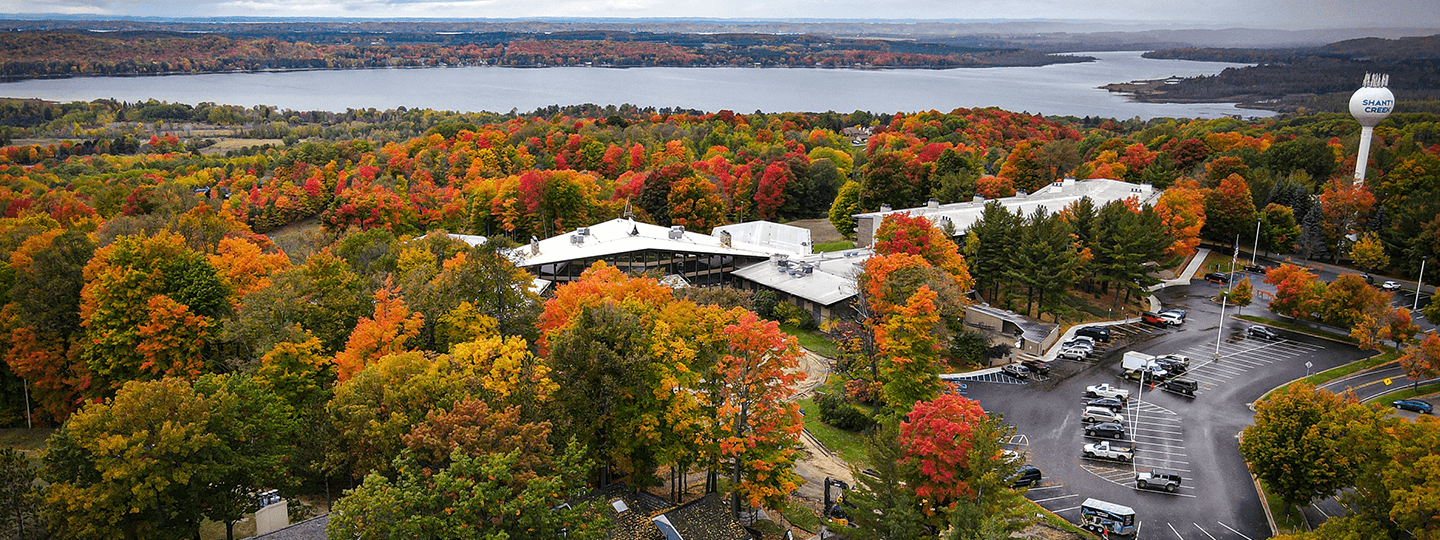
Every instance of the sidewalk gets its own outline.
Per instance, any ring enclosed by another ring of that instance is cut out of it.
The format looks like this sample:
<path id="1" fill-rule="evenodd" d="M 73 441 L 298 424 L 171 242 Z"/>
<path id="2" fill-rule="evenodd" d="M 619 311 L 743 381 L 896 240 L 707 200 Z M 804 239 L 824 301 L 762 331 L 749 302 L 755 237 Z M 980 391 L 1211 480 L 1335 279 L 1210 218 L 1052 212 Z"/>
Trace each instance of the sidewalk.
<path id="1" fill-rule="evenodd" d="M 1202 268 L 1211 250 L 1208 248 L 1199 248 L 1185 268 L 1177 277 L 1169 280 L 1164 280 L 1159 283 L 1148 288 L 1148 291 L 1153 292 L 1160 290 L 1167 287 L 1179 285 L 1188 285 L 1194 274 Z M 1152 308 L 1156 303 L 1152 302 Z"/>

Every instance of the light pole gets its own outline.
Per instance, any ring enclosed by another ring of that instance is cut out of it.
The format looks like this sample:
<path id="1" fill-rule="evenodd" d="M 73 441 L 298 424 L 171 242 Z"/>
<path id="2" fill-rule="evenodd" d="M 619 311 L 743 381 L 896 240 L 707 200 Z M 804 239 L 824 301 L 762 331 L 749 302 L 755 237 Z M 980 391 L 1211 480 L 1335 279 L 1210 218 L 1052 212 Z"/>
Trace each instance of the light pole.
<path id="1" fill-rule="evenodd" d="M 1421 290 L 1423 283 L 1423 279 L 1425 264 L 1428 259 L 1428 255 L 1427 257 L 1422 257 L 1422 265 L 1420 270 L 1419 279 L 1416 290 L 1414 303 L 1412 305 L 1412 313 L 1418 308 L 1418 302 L 1420 298 Z"/>
<path id="2" fill-rule="evenodd" d="M 1252 266 L 1256 264 L 1256 259 L 1258 252 L 1258 238 L 1260 231 L 1262 220 L 1261 218 L 1257 218 L 1257 223 L 1255 235 L 1254 245 L 1252 248 Z"/>
<path id="3" fill-rule="evenodd" d="M 1224 294 L 1222 297 L 1222 308 L 1220 316 L 1220 323 L 1217 329 L 1217 338 L 1214 357 L 1214 361 L 1218 363 L 1220 356 L 1220 346 L 1223 333 L 1226 303 L 1228 300 L 1228 294 Z"/>

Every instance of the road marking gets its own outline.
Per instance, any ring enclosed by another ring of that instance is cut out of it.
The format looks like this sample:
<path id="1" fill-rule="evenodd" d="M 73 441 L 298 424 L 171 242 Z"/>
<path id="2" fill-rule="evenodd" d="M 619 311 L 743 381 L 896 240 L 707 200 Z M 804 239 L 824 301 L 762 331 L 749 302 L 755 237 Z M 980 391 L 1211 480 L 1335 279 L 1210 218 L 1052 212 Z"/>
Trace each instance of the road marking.
<path id="1" fill-rule="evenodd" d="M 1197 524 L 1191 523 L 1193 524 L 1204 533 L 1208 537 L 1212 539 L 1213 540 L 1215 540 L 1215 537 L 1206 531 L 1201 527 Z"/>
<path id="2" fill-rule="evenodd" d="M 1222 522 L 1217 522 L 1217 523 L 1234 533 L 1238 535 L 1246 540 L 1254 540 L 1249 537 L 1230 527 Z"/>
<path id="3" fill-rule="evenodd" d="M 1073 506 L 1075 507 L 1070 507 L 1062 509 L 1057 510 L 1053 510 L 1051 511 L 1058 514 L 1059 513 L 1077 509 L 1081 507 L 1079 506 Z"/>
<path id="4" fill-rule="evenodd" d="M 1182 540 L 1184 540 L 1183 536 L 1178 533 L 1178 532 L 1171 524 L 1167 523 L 1167 526 L 1169 526 L 1176 536 Z"/>
<path id="5" fill-rule="evenodd" d="M 1054 484 L 1056 485 L 1033 486 L 1027 489 L 1027 493 L 1043 490 L 1052 489 L 1057 489 L 1065 487 L 1064 484 Z"/>
<path id="6" fill-rule="evenodd" d="M 1054 497 L 1043 499 L 1038 499 L 1032 500 L 1032 502 L 1039 503 L 1068 498 L 1075 497 L 1079 494 L 1069 494 L 1071 495 L 1066 495 Z"/>

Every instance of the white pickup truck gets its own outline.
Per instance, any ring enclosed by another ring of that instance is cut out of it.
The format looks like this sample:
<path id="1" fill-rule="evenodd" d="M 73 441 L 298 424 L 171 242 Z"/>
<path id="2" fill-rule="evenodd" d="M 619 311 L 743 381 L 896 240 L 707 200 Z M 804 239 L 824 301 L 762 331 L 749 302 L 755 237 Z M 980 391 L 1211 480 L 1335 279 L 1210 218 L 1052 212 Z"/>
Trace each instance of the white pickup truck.
<path id="1" fill-rule="evenodd" d="M 1100 459 L 1124 461 L 1127 462 L 1133 460 L 1133 446 L 1128 446 L 1112 445 L 1110 441 L 1106 441 L 1098 443 L 1086 444 L 1083 448 L 1083 454 L 1087 457 L 1094 459 Z"/>
<path id="2" fill-rule="evenodd" d="M 1130 394 L 1129 390 L 1112 387 L 1108 382 L 1097 385 L 1088 386 L 1086 390 L 1086 397 L 1094 398 L 1099 397 L 1114 398 L 1123 401 L 1127 401 Z"/>

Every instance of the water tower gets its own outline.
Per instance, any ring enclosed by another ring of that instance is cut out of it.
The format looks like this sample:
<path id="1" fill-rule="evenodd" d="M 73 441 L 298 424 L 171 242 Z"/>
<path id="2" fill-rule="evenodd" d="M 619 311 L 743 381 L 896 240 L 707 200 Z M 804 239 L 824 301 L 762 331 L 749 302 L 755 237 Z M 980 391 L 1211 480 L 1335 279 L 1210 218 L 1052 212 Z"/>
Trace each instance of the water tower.
<path id="1" fill-rule="evenodd" d="M 1349 110 L 1362 127 L 1360 142 L 1354 179 L 1356 185 L 1364 182 L 1370 146 L 1374 127 L 1392 112 L 1395 102 L 1394 95 L 1387 87 L 1388 75 L 1367 73 L 1362 87 L 1353 94 L 1349 103 Z"/>

